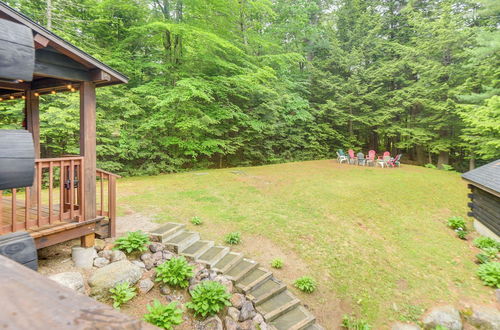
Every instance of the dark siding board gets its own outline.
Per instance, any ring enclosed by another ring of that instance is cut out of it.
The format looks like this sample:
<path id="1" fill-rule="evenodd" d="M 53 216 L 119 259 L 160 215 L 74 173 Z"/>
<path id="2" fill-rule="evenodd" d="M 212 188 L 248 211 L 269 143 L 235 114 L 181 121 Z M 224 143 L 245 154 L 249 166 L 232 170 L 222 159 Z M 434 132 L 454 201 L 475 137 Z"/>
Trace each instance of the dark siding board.
<path id="1" fill-rule="evenodd" d="M 32 186 L 34 177 L 34 146 L 32 136 L 28 131 L 20 130 L 0 130 L 0 190 Z"/>
<path id="2" fill-rule="evenodd" d="M 34 270 L 38 270 L 37 259 L 37 252 L 33 238 L 29 234 L 28 232 L 16 232 L 11 234 L 0 235 L 0 255 L 3 255 L 8 258 L 26 266 Z"/>
<path id="3" fill-rule="evenodd" d="M 480 222 L 497 235 L 500 236 L 500 198 L 494 195 L 475 186 L 471 186 L 472 195 L 471 201 L 472 199 L 471 206 L 472 214 L 476 220 Z"/>
<path id="4" fill-rule="evenodd" d="M 31 81 L 33 77 L 35 55 L 34 44 L 31 30 L 27 27 L 4 19 L 0 19 L 0 78 L 7 80 L 22 80 Z"/>

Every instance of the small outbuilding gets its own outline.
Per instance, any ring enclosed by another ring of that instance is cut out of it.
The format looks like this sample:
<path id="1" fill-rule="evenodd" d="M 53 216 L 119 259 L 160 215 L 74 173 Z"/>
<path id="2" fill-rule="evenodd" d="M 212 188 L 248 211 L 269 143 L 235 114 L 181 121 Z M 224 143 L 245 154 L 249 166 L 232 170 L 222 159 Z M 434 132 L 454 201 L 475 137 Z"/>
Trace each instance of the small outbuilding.
<path id="1" fill-rule="evenodd" d="M 468 204 L 471 210 L 468 215 L 475 218 L 474 225 L 475 229 L 481 234 L 495 239 L 500 241 L 500 158 L 490 163 L 465 173 L 461 177 L 468 182 L 468 186 L 471 192 L 468 196 L 472 200 Z"/>

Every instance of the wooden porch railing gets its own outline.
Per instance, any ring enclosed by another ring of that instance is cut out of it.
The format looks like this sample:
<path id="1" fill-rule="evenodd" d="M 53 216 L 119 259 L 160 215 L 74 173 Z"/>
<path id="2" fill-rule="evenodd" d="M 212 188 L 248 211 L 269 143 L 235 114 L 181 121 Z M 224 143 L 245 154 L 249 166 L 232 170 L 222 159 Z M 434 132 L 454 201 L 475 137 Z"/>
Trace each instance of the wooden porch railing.
<path id="1" fill-rule="evenodd" d="M 82 222 L 85 218 L 83 212 L 85 203 L 83 189 L 85 180 L 83 168 L 83 157 L 64 157 L 62 158 L 40 159 L 35 160 L 35 184 L 31 187 L 15 189 L 8 191 L 0 191 L 0 234 L 4 234 L 24 230 L 33 230 L 48 225 L 54 225 L 71 222 Z M 101 170 L 97 170 L 96 202 L 97 216 L 109 217 L 110 233 L 114 235 L 116 216 L 116 181 L 117 175 Z"/>

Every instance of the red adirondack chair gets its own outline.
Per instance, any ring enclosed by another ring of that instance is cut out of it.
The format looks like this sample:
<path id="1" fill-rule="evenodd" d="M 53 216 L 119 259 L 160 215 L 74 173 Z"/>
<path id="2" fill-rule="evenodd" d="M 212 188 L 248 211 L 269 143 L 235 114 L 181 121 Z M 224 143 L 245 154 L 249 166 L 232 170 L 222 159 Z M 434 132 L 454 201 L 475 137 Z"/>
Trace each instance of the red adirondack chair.
<path id="1" fill-rule="evenodd" d="M 375 165 L 375 158 L 376 154 L 375 150 L 369 150 L 368 154 L 365 160 L 365 164 L 368 165 L 373 164 L 371 165 Z"/>
<path id="2" fill-rule="evenodd" d="M 348 150 L 349 159 L 349 163 L 352 164 L 356 164 L 357 160 L 357 158 L 353 150 L 351 149 Z"/>

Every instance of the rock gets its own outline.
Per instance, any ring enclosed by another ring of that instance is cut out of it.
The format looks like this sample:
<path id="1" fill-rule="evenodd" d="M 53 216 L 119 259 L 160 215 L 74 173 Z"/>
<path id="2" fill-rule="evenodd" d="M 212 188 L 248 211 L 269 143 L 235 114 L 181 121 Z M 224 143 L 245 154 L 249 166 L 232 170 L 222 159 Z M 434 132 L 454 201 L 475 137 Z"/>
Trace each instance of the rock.
<path id="1" fill-rule="evenodd" d="M 152 258 L 152 254 L 148 252 L 145 252 L 147 253 L 143 253 L 140 257 L 140 260 L 144 262 L 147 262 L 145 261 Z"/>
<path id="2" fill-rule="evenodd" d="M 111 257 L 110 255 L 110 260 L 112 263 L 115 262 L 123 260 L 126 260 L 127 258 L 124 252 L 123 252 L 119 250 L 112 250 Z"/>
<path id="3" fill-rule="evenodd" d="M 209 273 L 208 279 L 213 281 L 218 275 L 216 271 L 212 270 L 210 270 Z"/>
<path id="4" fill-rule="evenodd" d="M 268 325 L 264 322 L 260 323 L 259 326 L 260 330 L 268 330 Z M 325 328 L 320 328 L 323 329 Z"/>
<path id="5" fill-rule="evenodd" d="M 230 301 L 232 305 L 233 306 L 238 309 L 242 309 L 241 308 L 246 300 L 245 296 L 242 294 L 238 293 L 234 293 L 231 297 Z"/>
<path id="6" fill-rule="evenodd" d="M 100 268 L 105 266 L 110 263 L 110 260 L 107 259 L 102 257 L 98 257 L 94 259 L 93 264 L 95 267 Z"/>
<path id="7" fill-rule="evenodd" d="M 469 323 L 479 329 L 485 330 L 489 330 L 500 329 L 500 312 L 495 308 L 487 306 L 473 305 L 472 307 L 472 311 L 471 315 L 467 318 Z"/>
<path id="8" fill-rule="evenodd" d="M 223 330 L 223 327 L 222 322 L 218 316 L 213 316 L 204 321 L 196 326 L 196 330 Z"/>
<path id="9" fill-rule="evenodd" d="M 156 276 L 156 271 L 154 270 L 145 271 L 145 270 L 141 268 L 142 271 L 144 271 L 142 275 L 141 279 L 149 279 L 153 281 L 155 280 Z"/>
<path id="10" fill-rule="evenodd" d="M 226 316 L 224 324 L 225 324 L 225 329 L 228 330 L 240 330 L 240 329 L 236 321 L 234 321 L 231 317 L 227 316 Z"/>
<path id="11" fill-rule="evenodd" d="M 142 279 L 144 280 L 140 280 L 138 284 L 138 288 L 140 293 L 145 294 L 151 290 L 153 288 L 154 284 L 150 279 Z"/>
<path id="12" fill-rule="evenodd" d="M 207 269 L 203 269 L 197 273 L 195 277 L 197 279 L 195 280 L 201 281 L 201 280 L 209 277 L 209 271 Z"/>
<path id="13" fill-rule="evenodd" d="M 104 250 L 104 249 L 106 246 L 106 242 L 104 240 L 95 238 L 94 247 L 95 248 L 97 252 Z"/>
<path id="14" fill-rule="evenodd" d="M 440 325 L 448 328 L 448 330 L 462 330 L 462 323 L 459 312 L 454 307 L 450 305 L 440 306 L 433 308 L 428 312 L 424 316 L 422 320 L 426 329 L 433 329 L 437 326 Z"/>
<path id="15" fill-rule="evenodd" d="M 197 263 L 192 265 L 194 266 L 193 272 L 196 274 L 200 272 L 201 270 L 206 269 L 206 265 L 201 263 Z"/>
<path id="16" fill-rule="evenodd" d="M 72 248 L 72 259 L 75 264 L 76 267 L 83 268 L 92 268 L 93 264 L 93 260 L 97 257 L 97 253 L 95 249 L 93 248 L 84 248 L 79 246 L 75 246 L 73 247 Z"/>
<path id="17" fill-rule="evenodd" d="M 141 268 L 146 268 L 145 264 L 142 261 L 134 260 L 131 262 L 135 265 L 136 265 Z"/>
<path id="18" fill-rule="evenodd" d="M 243 322 L 240 322 L 238 325 L 238 327 L 242 330 L 256 330 L 256 327 L 253 321 L 251 320 L 247 320 Z"/>
<path id="19" fill-rule="evenodd" d="M 63 286 L 67 287 L 80 293 L 85 293 L 84 279 L 82 275 L 80 273 L 76 272 L 66 272 L 62 273 L 56 274 L 49 276 L 49 280 L 50 279 L 58 283 Z"/>
<path id="20" fill-rule="evenodd" d="M 102 250 L 104 251 L 100 251 L 98 254 L 99 257 L 105 258 L 109 260 L 111 259 L 111 255 L 113 251 L 111 250 Z"/>
<path id="21" fill-rule="evenodd" d="M 235 321 L 239 321 L 240 313 L 238 309 L 234 307 L 229 307 L 228 310 L 228 316 L 229 316 Z"/>
<path id="22" fill-rule="evenodd" d="M 160 252 L 158 251 L 163 251 L 165 247 L 162 243 L 156 242 L 154 242 L 149 245 L 149 250 L 153 253 Z"/>
<path id="23" fill-rule="evenodd" d="M 421 328 L 417 325 L 412 323 L 408 323 L 396 322 L 391 327 L 392 330 L 420 330 Z"/>
<path id="24" fill-rule="evenodd" d="M 144 261 L 145 267 L 147 270 L 151 270 L 155 265 L 154 261 L 151 257 L 150 259 L 148 259 Z"/>
<path id="25" fill-rule="evenodd" d="M 163 255 L 162 251 L 158 251 L 158 252 L 153 253 L 151 257 L 153 259 L 156 261 L 162 260 L 163 259 Z"/>
<path id="26" fill-rule="evenodd" d="M 233 282 L 222 275 L 219 275 L 214 278 L 214 281 L 218 282 L 224 285 L 229 293 L 232 293 L 233 291 Z"/>
<path id="27" fill-rule="evenodd" d="M 171 293 L 171 289 L 168 286 L 164 285 L 165 286 L 161 286 L 160 289 L 160 293 L 163 295 L 167 295 Z"/>
<path id="28" fill-rule="evenodd" d="M 258 324 L 260 324 L 264 322 L 264 319 L 262 315 L 258 313 L 257 313 L 253 319 L 254 322 Z"/>
<path id="29" fill-rule="evenodd" d="M 90 278 L 88 282 L 91 288 L 91 295 L 99 298 L 107 296 L 109 289 L 120 283 L 128 282 L 133 286 L 141 277 L 142 273 L 141 268 L 133 264 L 127 260 L 122 260 L 110 264 L 98 269 Z"/>
<path id="30" fill-rule="evenodd" d="M 171 252 L 166 250 L 165 250 L 161 252 L 163 253 L 163 254 L 162 258 L 165 260 L 169 260 L 176 256 Z"/>
<path id="31" fill-rule="evenodd" d="M 242 306 L 241 309 L 239 317 L 239 320 L 240 322 L 252 319 L 256 314 L 253 304 L 249 301 L 245 301 Z"/>

